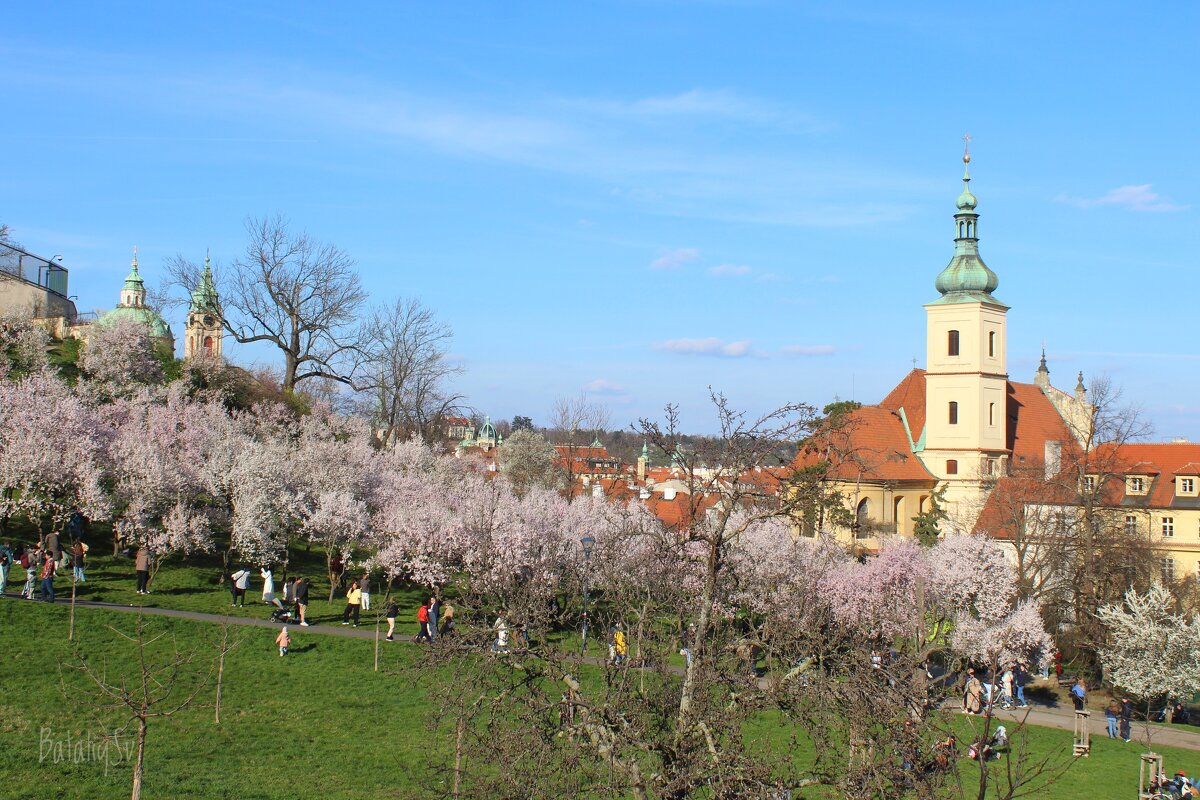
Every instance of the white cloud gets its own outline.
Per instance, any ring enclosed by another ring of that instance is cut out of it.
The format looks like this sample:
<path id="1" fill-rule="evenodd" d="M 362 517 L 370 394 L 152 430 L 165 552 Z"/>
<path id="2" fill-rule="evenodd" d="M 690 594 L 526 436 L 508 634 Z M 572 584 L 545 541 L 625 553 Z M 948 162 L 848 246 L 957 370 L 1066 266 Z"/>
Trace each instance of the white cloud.
<path id="1" fill-rule="evenodd" d="M 837 351 L 833 345 L 825 344 L 817 345 L 791 345 L 783 347 L 781 351 L 785 354 L 799 356 L 820 356 L 831 355 Z"/>
<path id="2" fill-rule="evenodd" d="M 668 340 L 664 342 L 655 343 L 654 349 L 658 351 L 689 355 L 702 355 L 732 358 L 739 358 L 759 354 L 751 349 L 752 342 L 748 340 L 741 340 L 727 343 L 716 337 L 706 338 L 683 338 Z"/>
<path id="3" fill-rule="evenodd" d="M 650 263 L 650 270 L 665 270 L 676 269 L 687 263 L 697 260 L 700 256 L 700 251 L 696 248 L 677 248 L 661 255 Z"/>
<path id="4" fill-rule="evenodd" d="M 1083 208 L 1090 208 L 1102 206 L 1117 206 L 1136 211 L 1151 212 L 1168 212 L 1184 210 L 1187 206 L 1175 204 L 1163 198 L 1151 188 L 1151 184 L 1121 186 L 1111 190 L 1097 198 L 1075 198 L 1060 194 L 1057 201 Z"/>
<path id="5" fill-rule="evenodd" d="M 625 387 L 604 379 L 597 379 L 585 384 L 582 388 L 585 393 L 596 395 L 611 396 L 617 396 L 625 394 Z"/>
<path id="6" fill-rule="evenodd" d="M 747 275 L 752 271 L 751 267 L 743 265 L 723 264 L 708 269 L 709 274 L 717 277 L 730 276 L 730 277 Z"/>

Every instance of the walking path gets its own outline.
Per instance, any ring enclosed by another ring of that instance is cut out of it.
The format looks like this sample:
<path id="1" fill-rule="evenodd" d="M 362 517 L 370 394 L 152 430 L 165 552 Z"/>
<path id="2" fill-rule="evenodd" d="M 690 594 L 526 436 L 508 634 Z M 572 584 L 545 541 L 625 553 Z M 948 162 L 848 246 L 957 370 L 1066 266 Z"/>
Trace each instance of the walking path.
<path id="1" fill-rule="evenodd" d="M 234 617 L 218 614 L 153 607 L 145 607 L 93 601 L 77 600 L 75 605 L 80 608 L 94 608 L 131 613 L 136 613 L 220 624 L 229 624 L 276 629 L 280 624 L 267 619 Z M 1074 713 L 1072 709 L 1043 706 L 1033 706 L 1028 709 L 994 710 L 994 717 L 1010 727 L 1023 721 L 1029 724 L 1071 731 L 1074 727 Z M 1153 729 L 1153 744 L 1157 747 L 1162 745 L 1200 751 L 1200 729 L 1154 724 Z M 372 640 L 376 637 L 373 623 L 369 622 L 362 627 L 343 626 L 336 622 L 331 624 L 319 623 L 302 629 L 306 633 Z M 1106 721 L 1102 711 L 1093 710 L 1088 726 L 1092 736 L 1098 738 L 1106 737 Z M 1138 747 L 1140 742 L 1144 742 L 1145 723 L 1135 722 L 1132 730 L 1133 740 L 1129 747 Z M 16 594 L 5 594 L 3 598 L 16 602 L 21 601 Z M 603 665 L 604 659 L 587 659 Z M 954 713 L 948 706 L 946 711 Z"/>

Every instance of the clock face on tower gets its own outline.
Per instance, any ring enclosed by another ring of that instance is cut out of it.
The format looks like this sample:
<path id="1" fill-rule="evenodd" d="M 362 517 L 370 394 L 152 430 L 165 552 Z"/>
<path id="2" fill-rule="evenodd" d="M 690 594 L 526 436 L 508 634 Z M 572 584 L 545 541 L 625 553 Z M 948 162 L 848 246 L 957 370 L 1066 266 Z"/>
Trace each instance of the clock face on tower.
<path id="1" fill-rule="evenodd" d="M 213 317 L 206 315 L 203 319 L 204 325 L 210 327 L 214 325 L 215 321 Z"/>

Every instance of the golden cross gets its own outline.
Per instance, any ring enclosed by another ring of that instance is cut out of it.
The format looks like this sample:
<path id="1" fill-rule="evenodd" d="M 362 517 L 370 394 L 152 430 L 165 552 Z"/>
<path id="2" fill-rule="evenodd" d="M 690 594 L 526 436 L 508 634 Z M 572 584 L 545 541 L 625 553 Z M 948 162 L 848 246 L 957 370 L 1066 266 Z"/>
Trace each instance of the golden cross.
<path id="1" fill-rule="evenodd" d="M 964 151 L 964 155 L 969 156 L 969 144 L 972 137 L 969 132 L 964 135 L 963 140 L 965 144 Z"/>

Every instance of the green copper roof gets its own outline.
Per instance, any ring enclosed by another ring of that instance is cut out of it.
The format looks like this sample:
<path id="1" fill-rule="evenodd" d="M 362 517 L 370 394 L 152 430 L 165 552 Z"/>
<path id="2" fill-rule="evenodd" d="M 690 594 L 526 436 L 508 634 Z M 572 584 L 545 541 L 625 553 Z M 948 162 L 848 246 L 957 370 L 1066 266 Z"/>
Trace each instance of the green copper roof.
<path id="1" fill-rule="evenodd" d="M 125 280 L 124 288 L 129 290 L 140 291 L 144 289 L 144 281 L 142 280 L 138 271 L 137 250 L 135 245 L 133 259 L 131 265 L 131 271 Z"/>
<path id="2" fill-rule="evenodd" d="M 978 251 L 977 223 L 978 217 L 974 210 L 978 201 L 969 188 L 969 154 L 964 154 L 963 191 L 957 200 L 955 252 L 949 264 L 936 278 L 935 287 L 942 296 L 932 304 L 945 304 L 969 302 L 983 302 L 1002 306 L 991 294 L 998 287 L 998 276 L 986 266 Z"/>
<path id="3" fill-rule="evenodd" d="M 162 317 L 148 307 L 126 306 L 120 306 L 103 315 L 97 323 L 102 325 L 125 319 L 144 325 L 149 328 L 151 337 L 167 339 L 173 337 L 169 327 Z"/>
<path id="4" fill-rule="evenodd" d="M 497 433 L 495 428 L 490 421 L 490 416 L 486 416 L 484 425 L 480 428 L 478 438 L 482 440 L 488 439 L 495 440 L 497 436 Z"/>
<path id="5" fill-rule="evenodd" d="M 192 293 L 190 311 L 194 313 L 202 313 L 206 312 L 220 315 L 221 311 L 218 295 L 216 291 L 211 270 L 209 257 L 206 256 L 205 265 L 200 283 Z"/>

